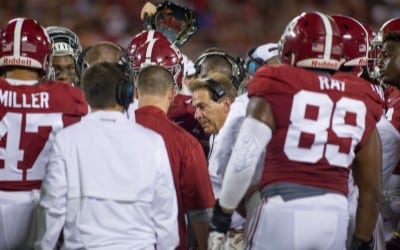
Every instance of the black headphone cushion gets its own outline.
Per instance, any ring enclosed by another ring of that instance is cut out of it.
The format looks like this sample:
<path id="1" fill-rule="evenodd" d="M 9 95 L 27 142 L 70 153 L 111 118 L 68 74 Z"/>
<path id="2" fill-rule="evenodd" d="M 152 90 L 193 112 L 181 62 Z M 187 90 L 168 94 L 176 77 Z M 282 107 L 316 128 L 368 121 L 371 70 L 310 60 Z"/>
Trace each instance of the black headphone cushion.
<path id="1" fill-rule="evenodd" d="M 209 89 L 211 93 L 211 97 L 213 101 L 217 102 L 225 95 L 225 91 L 219 86 L 219 83 L 218 83 L 214 80 L 210 78 L 206 80 L 206 81 L 208 85 L 208 89 Z"/>
<path id="2" fill-rule="evenodd" d="M 222 51 L 209 51 L 211 52 L 206 52 L 199 56 L 194 65 L 195 70 L 198 77 L 201 72 L 201 66 L 205 59 L 206 59 L 211 56 L 221 56 L 227 61 L 230 63 L 232 70 L 231 78 L 233 83 L 236 88 L 237 89 L 238 89 L 245 76 L 245 71 L 243 65 L 243 60 L 240 58 L 235 58 L 228 54 Z"/>
<path id="3" fill-rule="evenodd" d="M 128 108 L 129 104 L 133 102 L 134 94 L 134 84 L 126 78 L 121 83 L 117 84 L 116 89 L 116 100 L 118 104 L 122 106 L 126 109 Z"/>

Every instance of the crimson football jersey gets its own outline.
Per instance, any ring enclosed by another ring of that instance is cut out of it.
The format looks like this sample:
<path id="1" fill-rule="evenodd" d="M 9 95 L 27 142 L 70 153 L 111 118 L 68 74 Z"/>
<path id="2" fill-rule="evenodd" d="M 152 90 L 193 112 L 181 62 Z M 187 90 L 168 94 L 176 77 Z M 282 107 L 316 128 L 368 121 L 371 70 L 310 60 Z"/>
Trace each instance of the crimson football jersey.
<path id="1" fill-rule="evenodd" d="M 372 89 L 357 81 L 351 82 L 346 79 L 335 78 L 282 64 L 283 65 L 264 66 L 255 74 L 248 87 L 248 97 L 258 96 L 266 100 L 270 105 L 275 118 L 276 129 L 270 142 L 267 147 L 265 164 L 261 180 L 262 187 L 271 183 L 282 182 L 295 183 L 327 189 L 347 195 L 348 174 L 356 153 L 368 138 L 382 114 L 382 100 Z"/>
<path id="2" fill-rule="evenodd" d="M 198 139 L 202 146 L 206 156 L 208 155 L 208 146 L 209 136 L 204 133 L 203 129 L 198 121 L 194 117 L 195 110 L 194 109 L 191 102 L 192 96 L 188 95 L 179 94 L 175 96 L 174 101 L 168 111 L 168 118 L 178 125 L 182 127 L 196 138 Z"/>
<path id="3" fill-rule="evenodd" d="M 88 112 L 88 105 L 81 90 L 60 82 L 53 82 L 31 86 L 15 86 L 11 85 L 4 80 L 0 78 L 0 190 L 22 191 L 26 190 L 39 189 L 45 173 L 45 167 L 49 159 L 49 152 L 54 133 L 67 126 L 80 120 L 80 118 Z"/>

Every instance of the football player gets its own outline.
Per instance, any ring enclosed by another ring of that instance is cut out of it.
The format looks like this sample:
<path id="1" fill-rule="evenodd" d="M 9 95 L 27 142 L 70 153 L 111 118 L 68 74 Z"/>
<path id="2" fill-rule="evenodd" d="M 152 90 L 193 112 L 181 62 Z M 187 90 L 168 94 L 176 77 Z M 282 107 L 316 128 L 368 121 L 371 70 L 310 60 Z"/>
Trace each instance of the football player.
<path id="1" fill-rule="evenodd" d="M 49 68 L 52 49 L 50 40 L 45 30 L 36 20 L 24 18 L 16 18 L 9 21 L 2 30 L 0 36 L 1 43 L 0 52 L 0 68 L 5 79 L 0 79 L 0 200 L 0 249 L 32 249 L 31 241 L 35 238 L 34 212 L 39 199 L 39 191 L 49 158 L 49 151 L 55 133 L 64 127 L 76 122 L 88 112 L 88 106 L 81 90 L 60 82 L 48 82 L 42 85 L 40 80 L 45 78 Z M 31 239 L 27 238 L 31 232 Z"/>
<path id="2" fill-rule="evenodd" d="M 220 196 L 215 205 L 210 225 L 210 239 L 219 237 L 223 238 L 229 226 L 232 211 L 236 208 L 245 193 L 256 170 L 257 162 L 262 152 L 266 149 L 266 155 L 260 183 L 261 196 L 263 200 L 252 220 L 246 240 L 246 247 L 250 249 L 345 249 L 348 220 L 348 177 L 351 167 L 360 191 L 356 223 L 351 249 L 363 249 L 369 246 L 379 209 L 381 176 L 381 147 L 379 137 L 375 127 L 382 114 L 382 101 L 372 89 L 358 83 L 334 78 L 331 74 L 339 69 L 343 50 L 340 30 L 332 18 L 319 12 L 305 12 L 293 19 L 287 26 L 279 42 L 279 52 L 282 64 L 261 67 L 254 75 L 248 87 L 249 102 L 246 116 L 240 129 L 225 175 Z"/>
<path id="3" fill-rule="evenodd" d="M 386 117 L 399 132 L 400 130 L 399 116 L 400 114 L 400 93 L 399 88 L 400 84 L 399 79 L 399 75 L 400 69 L 397 64 L 400 54 L 400 38 L 399 34 L 400 30 L 400 18 L 393 18 L 384 23 L 379 30 L 376 40 L 378 44 L 382 46 L 378 59 L 379 78 L 386 87 L 385 94 L 387 108 Z M 400 195 L 400 191 L 399 164 L 398 164 L 384 190 L 384 202 L 382 206 L 382 214 L 384 221 L 385 238 L 388 240 L 387 249 L 400 249 L 400 238 L 399 221 L 400 217 L 399 213 Z M 400 150 L 397 147 L 397 152 Z"/>
<path id="4" fill-rule="evenodd" d="M 54 71 L 55 77 L 56 80 L 60 81 L 77 86 L 79 85 L 79 75 L 77 63 L 78 63 L 78 59 L 82 50 L 78 36 L 72 31 L 64 27 L 58 26 L 50 26 L 45 29 L 51 39 L 53 55 L 52 60 L 52 67 Z"/>
<path id="5" fill-rule="evenodd" d="M 335 74 L 335 78 L 348 79 L 351 81 L 359 81 L 375 90 L 384 102 L 383 88 L 375 83 L 365 81 L 358 76 L 365 75 L 361 71 L 365 70 L 367 66 L 368 50 L 373 39 L 373 35 L 372 30 L 355 19 L 351 17 L 340 15 L 333 15 L 332 17 L 338 25 L 341 31 L 344 48 L 344 62 L 340 69 L 340 73 Z M 399 151 L 400 147 L 400 134 L 386 118 L 384 114 L 385 110 L 383 105 L 382 110 L 382 116 L 377 125 L 377 130 L 380 136 L 382 147 L 382 185 L 385 187 L 400 157 Z M 350 212 L 349 235 L 351 236 L 354 229 L 358 190 L 351 177 L 349 181 L 349 208 Z M 379 215 L 376 227 L 374 233 L 374 249 L 385 249 L 385 240 L 383 234 L 383 224 L 382 217 Z"/>

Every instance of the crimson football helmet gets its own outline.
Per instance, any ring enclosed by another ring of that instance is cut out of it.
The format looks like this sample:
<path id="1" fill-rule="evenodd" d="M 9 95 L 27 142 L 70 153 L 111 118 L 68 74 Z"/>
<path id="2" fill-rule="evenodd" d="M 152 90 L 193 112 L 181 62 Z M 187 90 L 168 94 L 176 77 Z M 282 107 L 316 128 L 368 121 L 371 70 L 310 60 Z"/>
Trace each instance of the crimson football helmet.
<path id="1" fill-rule="evenodd" d="M 381 43 L 383 39 L 386 34 L 390 32 L 399 32 L 400 30 L 400 17 L 396 17 L 398 18 L 393 18 L 385 22 L 380 28 L 376 37 L 376 41 L 378 42 L 380 41 Z"/>
<path id="2" fill-rule="evenodd" d="M 319 12 L 305 12 L 294 18 L 287 26 L 279 42 L 279 54 L 282 62 L 293 66 L 311 68 L 334 70 L 338 70 L 342 62 L 343 44 L 339 28 L 332 18 Z"/>
<path id="3" fill-rule="evenodd" d="M 382 47 L 383 39 L 386 34 L 390 32 L 399 32 L 400 30 L 400 18 L 392 18 L 384 23 L 379 29 L 372 41 L 369 54 L 369 63 L 370 67 L 368 67 L 370 76 L 373 78 L 379 78 L 379 70 L 377 65 L 378 61 L 378 57 L 380 53 Z"/>
<path id="4" fill-rule="evenodd" d="M 160 38 L 166 38 L 161 32 L 153 30 L 144 30 L 133 37 L 129 43 L 127 49 L 128 54 L 132 57 L 134 54 L 137 48 L 138 48 L 145 43 L 153 39 Z"/>
<path id="5" fill-rule="evenodd" d="M 373 35 L 371 30 L 368 31 L 365 26 L 355 19 L 351 17 L 340 15 L 333 15 L 331 16 L 339 27 L 342 36 L 343 46 L 343 52 L 344 62 L 343 66 L 366 66 L 368 57 L 368 49 L 372 40 L 372 35 Z"/>
<path id="6" fill-rule="evenodd" d="M 52 49 L 50 40 L 44 28 L 33 19 L 23 18 L 16 18 L 9 21 L 7 25 L 2 29 L 0 37 L 2 45 L 0 49 L 0 67 L 11 66 L 18 66 L 32 68 L 41 70 L 44 75 L 49 68 Z"/>
<path id="7" fill-rule="evenodd" d="M 181 89 L 182 85 L 183 71 L 183 57 L 181 53 L 178 48 L 173 45 L 164 37 L 159 37 L 161 38 L 152 39 L 146 42 L 136 49 L 131 58 L 131 63 L 133 71 L 135 76 L 139 73 L 140 69 L 149 65 L 160 65 L 166 67 L 173 75 L 178 88 Z"/>

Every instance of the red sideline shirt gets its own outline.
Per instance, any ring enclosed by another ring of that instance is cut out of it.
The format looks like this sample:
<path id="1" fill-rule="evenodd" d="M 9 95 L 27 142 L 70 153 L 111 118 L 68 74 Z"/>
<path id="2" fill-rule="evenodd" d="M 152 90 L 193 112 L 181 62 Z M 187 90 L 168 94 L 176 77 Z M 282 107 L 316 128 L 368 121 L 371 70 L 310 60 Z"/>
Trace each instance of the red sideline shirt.
<path id="1" fill-rule="evenodd" d="M 195 110 L 192 105 L 192 97 L 189 95 L 185 95 L 179 94 L 176 95 L 172 104 L 168 112 L 168 118 L 178 125 L 183 128 L 192 135 L 200 142 L 207 157 L 209 149 L 208 145 L 209 139 L 209 135 L 205 134 L 200 124 L 194 117 Z"/>
<path id="2" fill-rule="evenodd" d="M 180 246 L 176 249 L 186 249 L 186 230 L 185 215 L 187 211 L 194 210 L 201 210 L 213 207 L 215 201 L 209 176 L 206 159 L 203 152 L 200 144 L 195 138 L 182 128 L 171 122 L 165 113 L 159 108 L 152 106 L 148 106 L 137 109 L 135 113 L 136 122 L 160 134 L 164 139 L 169 157 L 177 195 L 178 205 L 178 218 L 180 241 Z"/>
<path id="3" fill-rule="evenodd" d="M 81 90 L 60 82 L 54 82 L 39 84 L 31 86 L 25 85 L 17 86 L 11 85 L 3 79 L 0 79 L 0 190 L 19 191 L 23 191 L 35 189 L 39 189 L 45 172 L 45 167 L 49 159 L 49 150 L 55 132 L 67 126 L 79 121 L 83 115 L 87 114 L 88 110 L 88 105 Z"/>
<path id="4" fill-rule="evenodd" d="M 335 76 L 336 78 L 281 64 L 281 65 L 264 66 L 256 72 L 248 87 L 248 97 L 258 96 L 266 100 L 270 105 L 276 121 L 276 130 L 267 148 L 265 164 L 261 180 L 261 187 L 278 182 L 287 182 L 323 188 L 347 195 L 348 189 L 348 176 L 355 154 L 366 141 L 381 117 L 383 104 L 381 99 L 372 88 L 360 81 L 351 81 L 347 77 Z"/>

